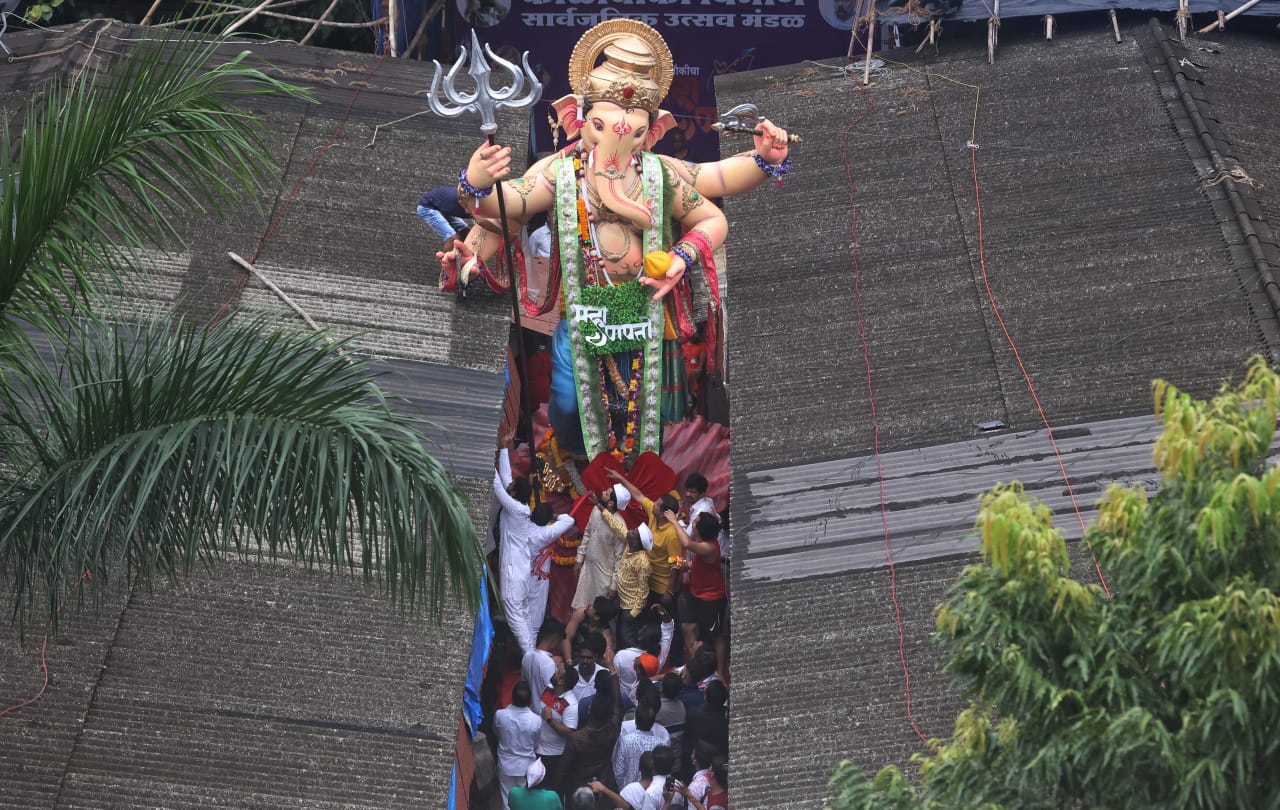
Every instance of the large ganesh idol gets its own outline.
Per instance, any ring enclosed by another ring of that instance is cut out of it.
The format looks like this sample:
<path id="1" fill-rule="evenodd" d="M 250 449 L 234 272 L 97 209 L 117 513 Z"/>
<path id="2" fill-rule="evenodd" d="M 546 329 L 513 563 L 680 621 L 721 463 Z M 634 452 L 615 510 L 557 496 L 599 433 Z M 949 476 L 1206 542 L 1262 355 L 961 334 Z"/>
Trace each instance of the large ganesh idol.
<path id="1" fill-rule="evenodd" d="M 629 461 L 643 451 L 660 452 L 662 424 L 683 416 L 683 362 L 679 343 L 695 337 L 689 276 L 704 273 L 714 300 L 718 298 L 713 254 L 727 236 L 725 215 L 707 197 L 743 192 L 785 172 L 789 165 L 786 133 L 766 121 L 761 123 L 755 150 L 711 164 L 692 164 L 649 152 L 675 121 L 660 105 L 672 80 L 672 55 L 658 32 L 639 21 L 615 18 L 591 29 L 580 39 L 569 62 L 571 94 L 552 104 L 558 123 L 572 140 L 568 146 L 536 164 L 522 177 L 499 185 L 513 231 L 539 212 L 547 212 L 553 236 L 551 289 L 540 310 L 561 304 L 563 316 L 552 338 L 552 395 L 548 413 L 561 447 L 593 457 L 604 450 Z M 498 217 L 499 207 L 493 185 L 510 174 L 510 148 L 482 145 L 460 175 L 459 198 L 480 217 Z M 455 253 L 441 255 L 447 270 L 460 261 L 464 280 L 497 252 L 497 238 L 477 227 Z M 526 300 L 526 310 L 540 309 Z"/>

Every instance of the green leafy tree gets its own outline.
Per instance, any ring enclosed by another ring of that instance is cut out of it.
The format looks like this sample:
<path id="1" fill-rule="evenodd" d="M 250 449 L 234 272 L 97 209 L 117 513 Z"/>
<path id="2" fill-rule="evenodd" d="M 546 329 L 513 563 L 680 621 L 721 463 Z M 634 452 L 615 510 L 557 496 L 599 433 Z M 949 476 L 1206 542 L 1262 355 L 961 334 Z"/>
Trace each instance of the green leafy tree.
<path id="1" fill-rule="evenodd" d="M 957 718 L 953 736 L 915 759 L 920 771 L 915 781 L 890 766 L 870 780 L 848 761 L 840 765 L 832 781 L 830 806 L 838 810 L 941 808 L 1117 808 L 1280 808 L 1280 467 L 1266 465 L 1280 407 L 1280 375 L 1255 359 L 1242 383 L 1205 403 L 1157 381 L 1154 402 L 1164 427 L 1154 457 L 1163 481 L 1155 494 L 1115 485 L 1102 496 L 1096 524 L 1086 533 L 1107 584 L 1083 584 L 1070 577 L 1068 551 L 1043 505 L 1027 499 L 1018 485 L 999 486 L 984 497 L 979 516 L 983 561 L 968 568 L 937 612 L 937 628 L 947 667 L 973 704 Z"/>
<path id="2" fill-rule="evenodd" d="M 427 606 L 438 620 L 450 593 L 475 607 L 482 556 L 465 501 L 408 420 L 391 409 L 362 360 L 343 355 L 323 336 L 240 318 L 199 326 L 171 317 L 125 323 L 106 316 L 104 287 L 142 272 L 144 248 L 177 243 L 174 219 L 181 211 L 216 210 L 253 193 L 268 166 L 260 123 L 233 102 L 240 96 L 300 92 L 246 65 L 244 54 L 228 61 L 215 58 L 215 46 L 190 36 L 141 48 L 110 73 L 50 88 L 23 116 L 21 132 L 0 134 L 0 285 L 0 565 L 19 621 L 54 619 L 68 589 L 89 571 L 91 589 L 121 575 L 135 582 L 181 577 L 231 551 L 282 556 L 335 567 L 352 567 L 382 582 L 400 605 Z"/>

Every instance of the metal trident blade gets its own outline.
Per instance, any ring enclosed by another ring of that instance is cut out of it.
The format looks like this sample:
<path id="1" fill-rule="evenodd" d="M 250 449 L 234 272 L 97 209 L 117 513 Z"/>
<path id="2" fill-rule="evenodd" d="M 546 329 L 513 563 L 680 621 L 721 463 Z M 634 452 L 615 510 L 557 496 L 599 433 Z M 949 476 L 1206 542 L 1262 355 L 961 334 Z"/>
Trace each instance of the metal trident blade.
<path id="1" fill-rule="evenodd" d="M 434 62 L 434 69 L 428 104 L 434 114 L 452 119 L 468 112 L 479 113 L 481 117 L 481 131 L 486 135 L 491 135 L 497 131 L 496 114 L 499 109 L 526 109 L 541 99 L 542 86 L 529 65 L 527 50 L 522 56 L 522 67 L 500 58 L 487 45 L 482 48 L 477 36 L 473 29 L 470 49 L 464 46 L 458 58 L 442 79 L 442 67 L 438 61 Z M 455 82 L 458 73 L 469 60 L 468 73 L 475 82 L 475 90 L 470 92 L 458 89 Z M 501 71 L 511 76 L 510 83 L 496 88 L 492 86 L 493 72 L 485 55 L 485 51 Z M 530 85 L 527 93 L 521 98 L 526 82 Z"/>

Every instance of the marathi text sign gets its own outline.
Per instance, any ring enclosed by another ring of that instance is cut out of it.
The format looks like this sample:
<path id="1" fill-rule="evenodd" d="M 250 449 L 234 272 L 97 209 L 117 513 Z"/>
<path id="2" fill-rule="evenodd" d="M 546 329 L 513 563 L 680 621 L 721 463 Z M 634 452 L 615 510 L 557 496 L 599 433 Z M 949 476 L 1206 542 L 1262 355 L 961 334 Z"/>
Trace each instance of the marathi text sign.
<path id="1" fill-rule="evenodd" d="M 575 42 L 590 27 L 609 19 L 632 18 L 650 25 L 661 33 L 674 54 L 675 74 L 664 108 L 676 117 L 677 127 L 665 137 L 657 150 L 694 160 L 712 160 L 719 155 L 718 137 L 711 128 L 717 117 L 713 82 L 717 75 L 845 55 L 849 42 L 854 0 L 456 0 L 463 35 L 473 25 L 482 41 L 507 53 L 529 51 L 529 58 L 545 79 L 544 99 L 534 114 L 535 150 L 543 152 L 551 150 L 550 129 L 546 122 L 550 102 L 569 92 L 566 69 Z M 743 148 L 748 148 L 748 139 L 742 138 Z"/>

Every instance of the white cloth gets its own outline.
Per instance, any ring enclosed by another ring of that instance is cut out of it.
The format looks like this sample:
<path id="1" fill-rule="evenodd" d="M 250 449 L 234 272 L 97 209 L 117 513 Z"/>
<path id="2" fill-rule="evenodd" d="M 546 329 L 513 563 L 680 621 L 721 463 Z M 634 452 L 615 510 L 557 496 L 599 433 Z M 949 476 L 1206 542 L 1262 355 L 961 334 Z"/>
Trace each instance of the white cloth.
<path id="1" fill-rule="evenodd" d="M 497 740 L 498 770 L 500 775 L 518 778 L 520 784 L 525 779 L 529 765 L 536 759 L 536 746 L 543 723 L 542 719 L 532 708 L 508 706 L 495 713 L 493 723 Z"/>
<path id="2" fill-rule="evenodd" d="M 511 497 L 506 490 L 512 480 L 508 449 L 502 448 L 493 484 L 493 494 L 501 508 L 499 553 L 501 558 L 500 579 L 504 609 L 509 627 L 524 651 L 534 649 L 537 626 L 532 623 L 530 584 L 533 557 L 573 525 L 573 518 L 564 514 L 546 526 L 537 526 L 530 518 L 530 508 Z"/>
<path id="3" fill-rule="evenodd" d="M 630 783 L 623 787 L 619 795 L 629 803 L 634 810 L 661 810 L 663 803 L 663 791 L 667 777 L 655 775 L 647 789 L 638 781 Z"/>
<path id="4" fill-rule="evenodd" d="M 651 751 L 660 744 L 656 735 L 649 731 L 632 730 L 620 734 L 614 748 L 612 763 L 616 784 L 625 785 L 640 779 L 639 763 L 640 757 L 646 752 Z"/>
<path id="5" fill-rule="evenodd" d="M 696 772 L 688 784 L 688 788 L 690 792 L 700 803 L 704 803 L 710 787 L 710 768 Z M 672 806 L 684 806 L 688 804 L 683 795 L 678 793 L 673 797 Z"/>
<path id="6" fill-rule="evenodd" d="M 541 257 L 545 258 L 550 257 L 551 253 L 552 243 L 549 228 L 546 224 L 530 232 L 528 240 L 531 252 L 534 257 Z"/>
<path id="7" fill-rule="evenodd" d="M 552 688 L 551 681 L 556 672 L 556 666 L 554 658 L 549 652 L 535 648 L 524 655 L 521 664 L 522 678 L 529 683 L 536 704 L 544 690 Z"/>
<path id="8" fill-rule="evenodd" d="M 714 502 L 712 498 L 705 496 L 696 501 L 688 509 L 686 522 L 682 526 L 692 539 L 700 539 L 695 536 L 694 527 L 698 516 L 703 513 L 707 513 L 716 514 Z"/>
<path id="9" fill-rule="evenodd" d="M 638 682 L 634 667 L 635 660 L 645 653 L 641 648 L 632 647 L 616 652 L 614 659 L 614 664 L 617 674 L 621 692 L 629 697 L 632 703 L 636 703 L 636 691 Z M 659 658 L 659 670 L 665 665 L 674 635 L 674 621 L 666 621 L 661 626 L 661 642 Z"/>
<path id="10" fill-rule="evenodd" d="M 546 774 L 546 770 L 545 766 L 539 757 L 527 768 L 527 787 L 532 788 L 542 782 Z"/>
<path id="11" fill-rule="evenodd" d="M 630 503 L 631 499 L 630 490 L 620 483 L 613 484 L 613 491 L 615 496 L 617 509 L 620 511 L 626 510 Z"/>
<path id="12" fill-rule="evenodd" d="M 643 548 L 647 551 L 652 550 L 654 537 L 653 532 L 647 524 L 642 523 L 636 528 Z"/>
<path id="13" fill-rule="evenodd" d="M 631 647 L 616 652 L 614 659 L 614 664 L 618 679 L 621 693 L 627 696 L 634 705 L 636 701 L 637 676 L 634 669 L 634 665 L 637 658 L 644 653 L 639 648 Z"/>
<path id="14" fill-rule="evenodd" d="M 499 781 L 502 803 L 504 810 L 509 810 L 509 792 L 513 787 L 526 785 L 527 775 L 513 776 L 499 774 L 498 779 Z"/>
<path id="15" fill-rule="evenodd" d="M 595 678 L 602 672 L 609 672 L 606 667 L 596 664 L 594 670 L 589 678 L 582 678 L 579 670 L 579 680 L 572 691 L 576 699 L 580 701 L 595 694 Z"/>
<path id="16" fill-rule="evenodd" d="M 655 737 L 659 740 L 659 744 L 670 746 L 671 737 L 668 730 L 660 724 L 655 722 L 652 727 L 651 731 Z M 636 731 L 636 724 L 634 719 L 630 719 L 623 722 L 621 728 L 621 733 L 633 732 Z"/>
<path id="17" fill-rule="evenodd" d="M 540 756 L 558 756 L 563 754 L 566 746 L 566 737 L 561 735 L 550 723 L 544 720 L 535 752 Z M 558 697 L 569 703 L 561 712 L 552 711 L 553 718 L 572 729 L 577 729 L 579 725 L 579 718 L 578 701 L 571 691 Z"/>
<path id="18" fill-rule="evenodd" d="M 528 624 L 535 638 L 545 619 L 549 597 L 549 580 L 530 577 L 528 584 L 526 598 Z"/>

